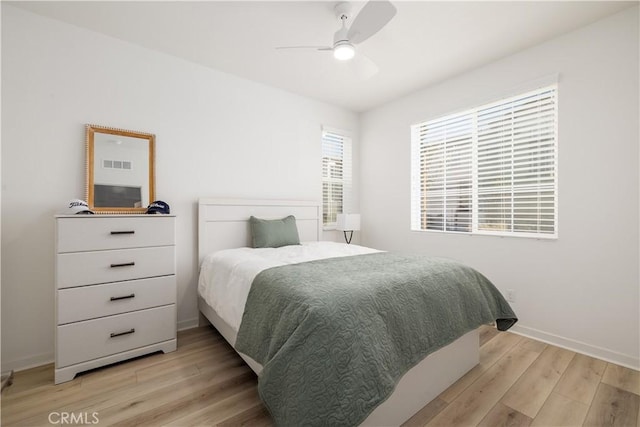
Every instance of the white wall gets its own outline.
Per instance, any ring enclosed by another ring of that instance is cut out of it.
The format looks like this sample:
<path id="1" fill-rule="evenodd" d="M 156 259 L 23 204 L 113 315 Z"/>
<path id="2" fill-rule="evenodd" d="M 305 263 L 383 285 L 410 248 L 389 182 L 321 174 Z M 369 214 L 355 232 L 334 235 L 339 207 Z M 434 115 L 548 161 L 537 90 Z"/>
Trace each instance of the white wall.
<path id="1" fill-rule="evenodd" d="M 177 218 L 178 327 L 188 327 L 197 321 L 196 293 L 197 271 L 197 198 L 203 196 L 303 199 L 321 200 L 321 125 L 354 130 L 354 156 L 358 157 L 358 117 L 349 111 L 258 84 L 18 9 L 2 2 L 2 371 L 52 361 L 54 345 L 54 216 L 70 198 L 84 198 L 85 180 L 84 127 L 85 123 L 156 133 L 156 198 L 168 202 Z M 343 239 L 336 233 L 325 233 L 325 238 Z"/>
<path id="2" fill-rule="evenodd" d="M 476 268 L 490 278 L 500 290 L 515 289 L 518 300 L 513 306 L 520 319 L 516 331 L 631 366 L 639 367 L 639 137 L 639 75 L 638 8 L 634 7 L 612 17 L 408 96 L 362 115 L 360 138 L 362 237 L 364 244 L 385 249 L 414 251 L 458 259 Z M 445 234 L 410 231 L 410 124 L 493 100 L 527 83 L 554 73 L 559 73 L 559 239 L 554 241 Z"/>

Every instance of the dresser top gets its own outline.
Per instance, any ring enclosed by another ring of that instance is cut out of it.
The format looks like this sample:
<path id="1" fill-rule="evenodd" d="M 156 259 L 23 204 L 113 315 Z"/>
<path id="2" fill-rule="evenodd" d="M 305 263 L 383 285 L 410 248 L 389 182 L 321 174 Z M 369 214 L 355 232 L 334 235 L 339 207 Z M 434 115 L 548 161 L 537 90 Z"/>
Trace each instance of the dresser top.
<path id="1" fill-rule="evenodd" d="M 76 214 L 70 215 L 58 214 L 53 216 L 56 218 L 112 218 L 116 217 L 137 218 L 167 217 L 176 217 L 176 214 Z"/>

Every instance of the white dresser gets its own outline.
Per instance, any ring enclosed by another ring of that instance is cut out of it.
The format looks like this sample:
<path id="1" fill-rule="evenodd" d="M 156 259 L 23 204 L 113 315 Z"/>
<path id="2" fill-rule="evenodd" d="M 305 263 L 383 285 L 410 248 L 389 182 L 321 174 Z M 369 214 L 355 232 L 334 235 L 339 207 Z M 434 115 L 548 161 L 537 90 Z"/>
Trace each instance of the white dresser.
<path id="1" fill-rule="evenodd" d="M 175 215 L 62 215 L 56 217 L 56 321 L 55 384 L 69 381 L 79 372 L 157 351 L 169 352 L 176 350 L 176 308 Z"/>

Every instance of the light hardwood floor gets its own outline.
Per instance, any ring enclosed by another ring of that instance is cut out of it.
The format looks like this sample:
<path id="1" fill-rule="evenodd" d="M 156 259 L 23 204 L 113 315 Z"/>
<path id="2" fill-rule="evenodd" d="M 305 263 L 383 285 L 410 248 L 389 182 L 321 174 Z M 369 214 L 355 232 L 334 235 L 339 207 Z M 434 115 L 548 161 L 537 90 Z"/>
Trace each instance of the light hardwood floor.
<path id="1" fill-rule="evenodd" d="M 203 327 L 179 333 L 178 351 L 167 354 L 156 354 L 85 373 L 66 383 L 57 386 L 53 385 L 53 365 L 48 365 L 16 373 L 13 384 L 4 390 L 1 397 L 1 425 L 49 426 L 51 421 L 60 425 L 60 417 L 67 413 L 79 417 L 85 422 L 99 421 L 96 425 L 145 426 L 176 425 L 268 426 L 273 423 L 258 397 L 256 376 L 213 328 Z M 481 359 L 478 365 L 409 420 L 405 426 L 481 426 L 486 427 L 509 426 L 640 426 L 640 373 L 635 371 L 509 333 L 499 333 L 489 326 L 481 328 Z"/>

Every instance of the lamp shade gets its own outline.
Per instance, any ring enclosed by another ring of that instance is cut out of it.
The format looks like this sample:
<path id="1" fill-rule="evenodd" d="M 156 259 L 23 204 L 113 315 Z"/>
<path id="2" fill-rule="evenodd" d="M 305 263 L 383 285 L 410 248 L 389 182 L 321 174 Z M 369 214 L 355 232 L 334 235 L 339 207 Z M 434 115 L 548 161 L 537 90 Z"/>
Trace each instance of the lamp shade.
<path id="1" fill-rule="evenodd" d="M 360 230 L 360 214 L 338 214 L 337 217 L 337 227 L 336 225 L 337 230 L 346 231 L 356 231 Z"/>

